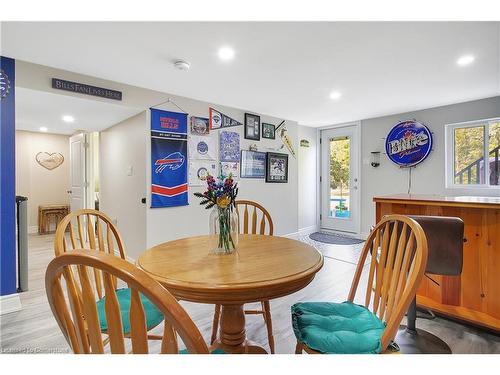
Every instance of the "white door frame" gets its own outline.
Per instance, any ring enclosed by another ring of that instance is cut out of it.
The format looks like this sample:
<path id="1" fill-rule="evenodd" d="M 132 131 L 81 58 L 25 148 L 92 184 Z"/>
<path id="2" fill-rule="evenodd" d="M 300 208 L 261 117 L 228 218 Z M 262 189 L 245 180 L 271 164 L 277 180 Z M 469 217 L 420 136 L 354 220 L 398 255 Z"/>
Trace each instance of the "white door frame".
<path id="1" fill-rule="evenodd" d="M 72 212 L 76 210 L 86 208 L 87 191 L 86 180 L 86 163 L 87 165 L 86 156 L 87 153 L 86 148 L 86 136 L 84 132 L 78 132 L 69 137 L 70 180 L 68 194 L 69 194 L 70 210 Z M 72 185 L 75 178 L 75 174 L 73 168 L 75 164 L 75 160 L 73 158 L 73 144 L 78 142 L 81 143 L 79 151 L 79 163 L 78 176 L 76 176 L 80 181 L 80 186 Z M 74 196 L 77 196 L 81 202 L 77 207 L 73 204 Z"/>
<path id="2" fill-rule="evenodd" d="M 355 227 L 356 232 L 353 234 L 361 235 L 361 218 L 362 212 L 361 204 L 362 184 L 362 180 L 361 176 L 362 172 L 361 165 L 362 167 L 362 161 L 361 159 L 362 155 L 361 151 L 362 147 L 361 128 L 361 120 L 333 125 L 330 125 L 322 127 L 318 127 L 317 138 L 317 156 L 318 163 L 317 164 L 317 189 L 316 193 L 318 198 L 316 211 L 317 213 L 317 228 L 322 229 L 320 216 L 322 212 L 322 189 L 320 180 L 322 173 L 322 153 L 321 134 L 323 130 L 347 127 L 355 127 L 355 133 L 358 139 L 357 155 L 358 163 L 358 191 L 356 199 L 356 204 L 358 208 L 356 224 Z M 345 231 L 340 233 L 346 233 Z"/>

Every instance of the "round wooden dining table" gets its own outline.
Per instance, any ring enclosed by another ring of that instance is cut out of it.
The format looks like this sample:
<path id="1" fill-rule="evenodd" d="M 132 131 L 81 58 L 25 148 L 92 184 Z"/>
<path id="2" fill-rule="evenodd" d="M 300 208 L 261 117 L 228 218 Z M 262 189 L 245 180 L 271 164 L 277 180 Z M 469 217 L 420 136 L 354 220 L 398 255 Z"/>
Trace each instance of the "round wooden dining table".
<path id="1" fill-rule="evenodd" d="M 220 348 L 228 353 L 266 353 L 265 349 L 246 338 L 243 304 L 277 298 L 296 292 L 309 284 L 323 265 L 323 255 L 306 243 L 282 237 L 262 235 L 242 234 L 239 238 L 237 251 L 229 255 L 216 255 L 209 252 L 209 236 L 201 236 L 185 238 L 164 243 L 147 250 L 137 259 L 137 265 L 167 288 L 177 299 L 208 304 L 220 304 L 222 308 L 219 337 L 214 344 L 212 349 Z"/>

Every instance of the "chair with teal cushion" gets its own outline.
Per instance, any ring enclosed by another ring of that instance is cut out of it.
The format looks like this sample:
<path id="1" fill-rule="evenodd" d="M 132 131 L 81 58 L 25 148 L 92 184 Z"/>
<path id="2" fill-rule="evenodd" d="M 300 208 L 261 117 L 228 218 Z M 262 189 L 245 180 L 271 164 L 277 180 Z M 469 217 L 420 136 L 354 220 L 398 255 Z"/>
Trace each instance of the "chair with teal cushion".
<path id="1" fill-rule="evenodd" d="M 46 293 L 53 314 L 73 353 L 116 353 L 120 354 L 131 353 L 146 354 L 150 352 L 148 336 L 149 320 L 156 319 L 155 323 L 159 321 L 158 313 L 164 317 L 164 324 L 160 352 L 167 354 L 179 354 L 178 335 L 186 347 L 187 352 L 193 354 L 209 354 L 209 349 L 197 327 L 173 295 L 168 292 L 163 286 L 146 273 L 132 264 L 115 256 L 92 250 L 76 250 L 56 256 L 48 265 L 45 276 Z M 102 300 L 97 298 L 90 270 L 101 274 L 106 297 Z M 115 289 L 116 281 L 128 285 L 128 289 Z M 109 348 L 103 340 L 103 328 L 108 338 Z M 73 275 L 78 273 L 79 289 Z M 149 304 L 154 305 L 156 313 L 152 314 Z M 102 301 L 100 308 L 97 301 Z M 103 320 L 107 325 L 102 326 Z"/>
<path id="2" fill-rule="evenodd" d="M 100 211 L 89 209 L 83 209 L 74 211 L 67 215 L 58 225 L 55 236 L 54 246 L 56 257 L 71 250 L 82 249 L 97 250 L 101 252 L 116 256 L 126 261 L 126 253 L 122 238 L 118 230 L 112 221 L 107 215 Z M 98 300 L 97 304 L 98 312 L 103 333 L 107 331 L 107 325 L 104 312 L 104 306 L 105 292 L 103 288 L 103 279 L 102 274 L 98 271 L 89 270 L 96 291 Z M 128 334 L 130 329 L 129 324 L 129 318 L 126 312 L 129 308 L 130 302 L 130 291 L 126 289 L 117 289 L 117 296 L 120 306 L 122 306 L 122 318 L 124 334 Z M 146 320 L 148 331 L 159 325 L 163 320 L 163 316 L 154 305 L 145 299 L 143 303 L 146 315 Z M 148 334 L 148 339 L 162 339 L 161 335 Z M 76 288 L 81 287 L 76 284 Z"/>
<path id="3" fill-rule="evenodd" d="M 411 302 L 425 271 L 427 259 L 427 240 L 421 226 L 414 220 L 404 215 L 389 215 L 383 217 L 370 234 L 361 253 L 347 301 L 342 303 L 310 302 L 296 303 L 291 307 L 293 331 L 297 339 L 296 353 L 300 354 L 304 351 L 308 353 L 353 354 L 385 353 L 395 336 L 401 321 Z M 364 304 L 358 305 L 353 302 L 361 279 L 366 282 Z M 371 258 L 369 267 L 364 267 L 369 253 Z"/>
<path id="4" fill-rule="evenodd" d="M 123 333 L 126 335 L 130 333 L 130 318 L 129 314 L 131 301 L 131 289 L 129 288 L 116 289 L 116 294 L 120 307 L 120 311 L 123 328 Z M 160 324 L 164 318 L 163 313 L 151 302 L 143 295 L 140 296 L 144 310 L 147 330 L 150 330 Z M 105 311 L 105 296 L 98 300 L 96 304 L 100 323 L 101 331 L 106 332 L 108 328 Z"/>
<path id="5" fill-rule="evenodd" d="M 348 302 L 341 303 L 329 303 L 325 302 L 311 303 L 298 303 L 292 306 L 292 323 L 295 335 L 299 341 L 306 344 L 309 348 L 322 353 L 359 354 L 379 353 L 381 349 L 381 338 L 386 326 L 380 319 L 365 307 Z"/>

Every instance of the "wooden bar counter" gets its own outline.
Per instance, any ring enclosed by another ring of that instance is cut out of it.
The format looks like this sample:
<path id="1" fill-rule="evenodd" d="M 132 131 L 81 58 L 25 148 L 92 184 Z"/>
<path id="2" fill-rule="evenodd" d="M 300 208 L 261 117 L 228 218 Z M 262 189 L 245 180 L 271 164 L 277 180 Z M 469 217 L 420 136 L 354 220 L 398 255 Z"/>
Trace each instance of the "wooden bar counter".
<path id="1" fill-rule="evenodd" d="M 465 238 L 463 258 L 463 270 L 461 276 L 448 276 L 428 275 L 440 285 L 437 285 L 425 277 L 417 293 L 417 304 L 443 315 L 462 320 L 500 332 L 500 197 L 457 197 L 430 195 L 417 195 L 399 194 L 388 196 L 379 196 L 372 198 L 376 205 L 376 222 L 380 220 L 382 216 L 390 214 L 445 216 L 460 217 L 465 223 Z"/>

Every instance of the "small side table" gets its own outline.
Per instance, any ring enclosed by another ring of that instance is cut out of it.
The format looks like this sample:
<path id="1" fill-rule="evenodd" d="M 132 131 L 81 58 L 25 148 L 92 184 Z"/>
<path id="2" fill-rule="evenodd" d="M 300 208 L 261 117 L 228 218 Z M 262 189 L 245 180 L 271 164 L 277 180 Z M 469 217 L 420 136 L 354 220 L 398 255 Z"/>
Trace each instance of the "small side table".
<path id="1" fill-rule="evenodd" d="M 53 218 L 55 223 L 56 228 L 59 223 L 69 212 L 69 205 L 64 204 L 62 205 L 40 205 L 38 209 L 38 233 L 40 234 L 53 233 L 48 231 L 50 228 L 51 219 Z"/>

